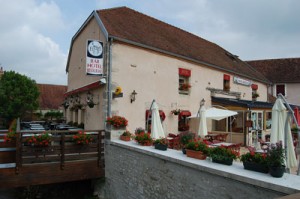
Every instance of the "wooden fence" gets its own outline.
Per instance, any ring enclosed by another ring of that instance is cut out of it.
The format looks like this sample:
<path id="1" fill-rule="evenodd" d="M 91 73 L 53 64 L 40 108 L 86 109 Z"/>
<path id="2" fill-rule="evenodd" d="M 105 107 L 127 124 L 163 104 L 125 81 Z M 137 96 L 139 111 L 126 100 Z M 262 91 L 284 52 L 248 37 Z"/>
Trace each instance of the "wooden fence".
<path id="1" fill-rule="evenodd" d="M 44 184 L 69 181 L 88 179 L 102 177 L 104 176 L 104 141 L 105 131 L 101 130 L 95 131 L 85 131 L 85 133 L 90 135 L 93 140 L 90 144 L 75 144 L 72 137 L 77 133 L 77 131 L 48 131 L 51 138 L 51 144 L 48 146 L 34 146 L 26 142 L 26 139 L 34 135 L 32 133 L 24 132 L 17 132 L 16 141 L 10 143 L 0 142 L 0 169 L 0 180 L 1 182 L 0 187 L 14 187 L 31 185 L 36 184 Z M 35 132 L 35 134 L 41 134 L 44 132 Z"/>

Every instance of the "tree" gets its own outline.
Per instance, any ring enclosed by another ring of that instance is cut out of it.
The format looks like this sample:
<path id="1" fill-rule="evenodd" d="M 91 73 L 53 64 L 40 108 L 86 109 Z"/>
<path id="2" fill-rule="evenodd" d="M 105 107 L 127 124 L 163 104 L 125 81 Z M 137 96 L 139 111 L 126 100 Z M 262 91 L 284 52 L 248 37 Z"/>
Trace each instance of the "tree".
<path id="1" fill-rule="evenodd" d="M 22 75 L 13 71 L 6 71 L 0 78 L 0 117 L 6 120 L 7 124 L 13 120 L 13 119 L 18 117 L 22 118 L 27 113 L 29 113 L 35 110 L 39 107 L 38 96 L 39 98 L 39 91 L 35 81 L 31 79 L 24 75 Z"/>
<path id="2" fill-rule="evenodd" d="M 51 111 L 53 110 L 50 111 L 45 113 L 44 117 L 46 118 L 50 118 L 51 122 L 53 119 L 53 118 L 60 119 L 63 117 L 63 113 L 59 111 Z"/>

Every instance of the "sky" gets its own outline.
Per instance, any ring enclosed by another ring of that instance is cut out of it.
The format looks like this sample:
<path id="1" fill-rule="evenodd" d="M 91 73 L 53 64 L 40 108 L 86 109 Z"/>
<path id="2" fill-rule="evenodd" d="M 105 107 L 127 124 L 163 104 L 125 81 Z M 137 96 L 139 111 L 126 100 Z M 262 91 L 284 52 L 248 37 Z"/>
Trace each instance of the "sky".
<path id="1" fill-rule="evenodd" d="M 236 55 L 243 60 L 252 60 L 300 57 L 300 0 L 253 0 L 249 1 L 241 0 L 189 0 L 185 1 L 175 0 L 51 0 L 16 0 L 12 1 L 0 0 L 0 65 L 6 71 L 14 71 L 27 76 L 41 84 L 67 85 L 66 63 L 72 37 L 92 12 L 94 10 L 125 6 L 187 31 L 216 44 Z"/>

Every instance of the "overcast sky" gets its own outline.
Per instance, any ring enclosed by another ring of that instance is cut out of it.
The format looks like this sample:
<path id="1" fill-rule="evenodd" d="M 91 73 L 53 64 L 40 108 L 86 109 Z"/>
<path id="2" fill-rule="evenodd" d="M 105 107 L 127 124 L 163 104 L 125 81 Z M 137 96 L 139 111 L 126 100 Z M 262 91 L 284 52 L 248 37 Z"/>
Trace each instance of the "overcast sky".
<path id="1" fill-rule="evenodd" d="M 12 70 L 29 77 L 38 83 L 67 85 L 67 76 L 65 69 L 71 38 L 76 32 L 93 10 L 124 6 L 128 7 L 195 34 L 220 46 L 244 60 L 300 57 L 300 0 L 253 0 L 249 1 L 239 0 L 189 0 L 185 1 L 175 0 L 70 0 L 16 0 L 12 1 L 0 0 L 0 65 L 7 71 Z"/>

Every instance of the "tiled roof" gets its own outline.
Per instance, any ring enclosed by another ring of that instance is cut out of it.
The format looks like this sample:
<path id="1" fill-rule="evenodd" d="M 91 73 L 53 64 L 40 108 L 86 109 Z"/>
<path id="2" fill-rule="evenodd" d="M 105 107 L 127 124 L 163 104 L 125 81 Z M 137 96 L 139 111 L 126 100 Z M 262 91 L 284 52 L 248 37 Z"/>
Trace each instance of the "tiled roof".
<path id="1" fill-rule="evenodd" d="M 233 55 L 219 46 L 202 38 L 153 18 L 126 7 L 115 8 L 102 10 L 98 10 L 97 12 L 107 31 L 109 36 L 114 38 L 116 40 L 120 40 L 131 43 L 140 45 L 173 55 L 177 55 L 186 59 L 200 63 L 203 63 L 210 67 L 214 67 L 221 70 L 226 71 L 252 79 L 264 82 L 269 82 L 265 77 L 255 70 L 245 62 L 241 61 L 237 56 Z"/>
<path id="2" fill-rule="evenodd" d="M 59 85 L 40 84 L 37 84 L 40 94 L 39 100 L 40 108 L 40 109 L 45 110 L 56 110 L 60 108 L 58 107 L 62 107 L 62 104 L 64 100 L 64 95 L 67 91 L 67 86 Z"/>
<path id="3" fill-rule="evenodd" d="M 275 83 L 300 83 L 300 58 L 288 58 L 284 59 L 277 59 L 259 60 L 247 61 L 247 63 L 251 65 L 253 67 L 260 72 L 272 82 Z"/>

